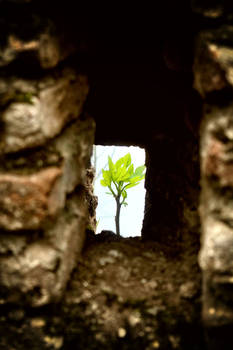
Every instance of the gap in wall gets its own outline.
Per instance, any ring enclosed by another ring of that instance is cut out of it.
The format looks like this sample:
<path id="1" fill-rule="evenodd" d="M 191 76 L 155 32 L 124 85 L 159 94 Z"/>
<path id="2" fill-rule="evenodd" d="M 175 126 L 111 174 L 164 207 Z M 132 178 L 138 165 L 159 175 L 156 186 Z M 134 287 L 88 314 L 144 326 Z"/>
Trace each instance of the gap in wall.
<path id="1" fill-rule="evenodd" d="M 143 148 L 131 146 L 130 147 L 124 146 L 107 146 L 95 145 L 92 158 L 92 164 L 96 169 L 96 175 L 94 183 L 94 190 L 95 194 L 98 198 L 98 205 L 96 211 L 97 226 L 96 233 L 99 233 L 103 230 L 108 230 L 116 232 L 115 225 L 115 216 L 116 208 L 115 199 L 106 193 L 108 189 L 100 185 L 100 180 L 102 177 L 102 169 L 107 166 L 108 158 L 109 154 L 115 163 L 120 158 L 130 152 L 135 169 L 138 166 L 145 164 L 145 151 Z M 128 195 L 127 200 L 128 206 L 121 208 L 120 223 L 121 236 L 125 237 L 136 236 L 140 236 L 141 234 L 142 224 L 144 216 L 145 198 L 145 193 L 144 180 L 139 184 L 132 188 L 128 189 Z"/>

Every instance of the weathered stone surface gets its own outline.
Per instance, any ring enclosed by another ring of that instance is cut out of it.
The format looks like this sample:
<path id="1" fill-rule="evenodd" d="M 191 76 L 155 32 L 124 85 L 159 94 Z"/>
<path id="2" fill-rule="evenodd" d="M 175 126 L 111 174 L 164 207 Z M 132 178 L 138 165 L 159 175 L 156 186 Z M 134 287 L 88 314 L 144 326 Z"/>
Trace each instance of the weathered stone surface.
<path id="1" fill-rule="evenodd" d="M 227 6 L 227 1 L 213 1 L 209 0 L 205 1 L 199 0 L 191 0 L 192 7 L 193 11 L 206 17 L 212 19 L 216 19 L 223 16 Z"/>
<path id="2" fill-rule="evenodd" d="M 55 153 L 57 153 L 63 160 L 63 170 L 64 175 L 62 180 L 62 184 L 68 193 L 72 192 L 73 189 L 79 184 L 85 185 L 86 181 L 86 170 L 90 164 L 90 159 L 92 152 L 92 147 L 94 142 L 95 132 L 95 122 L 90 116 L 86 115 L 79 120 L 66 128 L 61 136 L 56 138 L 52 143 L 51 146 Z"/>
<path id="3" fill-rule="evenodd" d="M 216 30 L 209 30 L 200 34 L 197 41 L 196 54 L 194 62 L 194 86 L 203 97 L 210 92 L 219 91 L 226 87 L 233 86 L 233 49 L 232 45 L 233 43 L 232 39 L 233 35 L 233 26 L 227 25 Z"/>
<path id="4" fill-rule="evenodd" d="M 204 35 L 204 40 L 201 36 L 198 46 L 197 51 L 199 50 L 199 54 L 196 57 L 194 64 L 195 75 L 194 82 L 194 86 L 199 92 L 203 96 L 208 93 L 214 91 L 218 91 L 227 86 L 227 81 L 224 72 L 221 68 L 220 64 L 215 56 L 214 50 L 215 46 L 210 42 L 208 42 Z"/>
<path id="5" fill-rule="evenodd" d="M 58 181 L 61 175 L 61 169 L 53 167 L 43 170 L 37 174 L 26 176 L 4 175 L 0 175 L 0 191 L 1 195 L 0 200 L 0 226 L 6 229 L 12 230 L 29 229 L 33 229 L 38 228 L 38 226 L 47 216 L 54 215 L 60 205 L 59 197 L 60 193 L 58 189 L 60 185 Z"/>
<path id="6" fill-rule="evenodd" d="M 92 150 L 92 146 L 94 139 L 95 124 L 91 118 L 87 118 L 78 121 L 67 127 L 63 134 L 52 141 L 47 147 L 50 158 L 54 158 L 54 166 L 47 166 L 44 163 L 43 152 L 39 154 L 38 159 L 36 159 L 36 166 L 27 161 L 27 156 L 21 160 L 21 174 L 18 166 L 18 172 L 14 172 L 14 161 L 17 165 L 17 158 L 10 161 L 11 170 L 9 174 L 0 173 L 0 227 L 8 230 L 37 229 L 43 225 L 46 219 L 51 219 L 64 207 L 67 194 L 72 192 L 77 185 L 85 183 L 86 175 L 86 171 Z M 9 161 L 6 156 L 5 163 Z"/>
<path id="7" fill-rule="evenodd" d="M 217 273 L 205 271 L 203 275 L 203 294 L 202 298 L 203 300 L 202 315 L 203 323 L 206 328 L 206 335 L 208 335 L 208 349 L 218 350 L 222 344 L 222 348 L 231 350 L 232 346 L 232 335 L 233 313 L 232 306 L 233 278 L 232 274 L 226 273 Z"/>
<path id="8" fill-rule="evenodd" d="M 231 275 L 233 256 L 233 250 L 231 249 L 233 242 L 233 232 L 232 228 L 233 218 L 233 169 L 232 165 L 233 157 L 233 110 L 232 105 L 223 106 L 222 108 L 214 105 L 206 105 L 204 109 L 205 117 L 202 126 L 201 153 L 202 185 L 202 190 L 200 212 L 202 220 L 203 238 L 200 256 L 200 264 L 203 270 L 217 274 L 224 273 Z"/>
<path id="9" fill-rule="evenodd" d="M 1 244 L 0 247 L 0 254 L 3 255 L 7 255 L 11 254 L 16 255 L 23 251 L 27 245 L 27 237 L 24 235 L 15 235 L 11 234 L 8 232 L 1 232 L 0 239 Z"/>
<path id="10" fill-rule="evenodd" d="M 232 26 L 225 26 L 217 29 L 204 32 L 199 37 L 194 67 L 195 87 L 203 97 L 208 100 L 204 103 L 203 112 L 204 116 L 201 129 L 200 155 L 201 159 L 201 182 L 202 188 L 200 208 L 200 213 L 202 228 L 202 244 L 199 256 L 199 263 L 203 272 L 203 309 L 202 313 L 204 325 L 207 329 L 209 350 L 221 348 L 222 338 L 227 339 L 227 343 L 232 349 L 232 337 L 231 333 L 233 321 L 232 305 L 233 257 L 233 153 L 233 122 L 232 89 L 233 82 L 232 73 L 233 44 L 232 39 L 233 30 Z M 209 17 L 220 16 L 224 14 L 209 12 Z M 205 11 L 201 10 L 206 17 Z"/>
<path id="11" fill-rule="evenodd" d="M 75 73 L 75 71 L 69 69 L 63 71 L 57 75 L 50 76 L 37 83 L 14 79 L 0 81 L 0 91 L 1 99 L 0 104 L 7 105 L 1 115 L 2 135 L 0 145 L 0 152 L 3 153 L 15 152 L 26 148 L 38 146 L 43 144 L 49 139 L 59 134 L 64 126 L 73 119 L 78 118 L 82 112 L 82 108 L 88 92 L 88 85 L 86 77 Z"/>
<path id="12" fill-rule="evenodd" d="M 31 59 L 37 61 L 42 69 L 47 69 L 55 67 L 59 62 L 63 60 L 73 52 L 75 48 L 71 44 L 66 42 L 65 38 L 54 35 L 45 29 L 40 35 L 30 40 L 26 40 L 21 38 L 14 34 L 9 34 L 6 40 L 7 44 L 0 51 L 0 67 L 6 66 L 12 62 L 16 60 L 23 54 L 31 55 Z"/>
<path id="13" fill-rule="evenodd" d="M 229 275 L 229 279 L 231 277 L 233 266 L 233 235 L 232 228 L 228 225 L 224 223 L 209 216 L 203 220 L 203 231 L 202 248 L 199 256 L 199 260 L 201 268 L 205 271 L 209 271 L 216 273 L 225 273 Z"/>
<path id="14" fill-rule="evenodd" d="M 26 246 L 14 248 L 8 257 L 6 254 L 0 255 L 0 274 L 1 288 L 4 288 L 6 292 L 3 297 L 2 302 L 23 300 L 34 306 L 40 306 L 52 301 L 58 300 L 61 296 L 68 281 L 72 270 L 76 262 L 76 258 L 82 248 L 85 236 L 86 219 L 87 213 L 82 192 L 80 191 L 69 200 L 65 209 L 53 225 L 49 226 L 45 231 L 42 238 L 34 241 Z"/>
<path id="15" fill-rule="evenodd" d="M 232 165 L 233 157 L 233 108 L 231 104 L 221 108 L 213 105 L 212 106 L 208 105 L 204 107 L 205 115 L 205 119 L 202 126 L 202 130 L 201 153 L 202 163 L 201 167 L 203 176 L 202 175 L 203 191 L 203 202 L 205 202 L 205 208 L 215 214 L 226 213 L 228 207 L 232 209 L 232 202 L 231 198 L 233 185 L 233 169 Z"/>
<path id="16" fill-rule="evenodd" d="M 95 176 L 95 170 L 92 166 L 86 170 L 86 174 L 85 193 L 85 198 L 87 203 L 88 209 L 88 224 L 87 226 L 88 230 L 93 231 L 91 232 L 96 232 L 96 227 L 97 223 L 96 218 L 96 210 L 98 203 L 98 197 L 94 195 L 94 186 L 93 184 Z"/>

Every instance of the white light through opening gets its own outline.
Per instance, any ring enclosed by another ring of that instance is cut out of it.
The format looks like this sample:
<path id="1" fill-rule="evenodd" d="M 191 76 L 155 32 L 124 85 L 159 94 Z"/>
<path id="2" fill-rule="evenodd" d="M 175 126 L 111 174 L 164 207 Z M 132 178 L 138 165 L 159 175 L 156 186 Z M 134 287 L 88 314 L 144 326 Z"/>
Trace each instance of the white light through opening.
<path id="1" fill-rule="evenodd" d="M 124 146 L 94 146 L 94 149 L 92 159 L 92 165 L 96 167 L 96 176 L 94 186 L 95 195 L 98 196 L 98 206 L 96 212 L 96 218 L 98 223 L 96 233 L 99 233 L 103 230 L 110 230 L 116 233 L 115 224 L 115 218 L 116 206 L 115 199 L 111 196 L 107 194 L 108 190 L 107 188 L 100 185 L 100 180 L 102 177 L 102 169 L 107 166 L 108 158 L 109 154 L 115 163 L 120 157 L 121 157 L 128 153 L 131 153 L 132 163 L 134 164 L 134 168 L 145 164 L 145 150 L 141 148 L 132 146 L 128 147 Z M 145 196 L 144 179 L 140 184 L 132 188 L 128 189 L 128 195 L 127 200 L 128 206 L 121 208 L 120 221 L 120 232 L 122 237 L 136 236 L 140 236 L 144 214 L 145 200 Z"/>

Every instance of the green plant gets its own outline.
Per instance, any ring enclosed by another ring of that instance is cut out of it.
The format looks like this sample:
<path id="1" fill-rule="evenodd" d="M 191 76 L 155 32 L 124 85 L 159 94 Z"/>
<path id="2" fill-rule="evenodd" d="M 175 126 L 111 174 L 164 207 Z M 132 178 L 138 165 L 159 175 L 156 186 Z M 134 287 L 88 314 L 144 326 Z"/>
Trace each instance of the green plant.
<path id="1" fill-rule="evenodd" d="M 137 167 L 134 172 L 134 166 L 131 162 L 131 157 L 130 153 L 128 153 L 114 164 L 110 156 L 108 156 L 108 170 L 102 169 L 102 173 L 103 177 L 100 182 L 102 186 L 110 188 L 108 194 L 112 195 L 116 202 L 116 214 L 115 218 L 116 230 L 116 234 L 120 236 L 120 211 L 122 205 L 127 205 L 126 201 L 128 189 L 135 186 L 140 183 L 140 181 L 144 179 L 145 175 L 144 173 L 145 167 L 144 165 Z"/>

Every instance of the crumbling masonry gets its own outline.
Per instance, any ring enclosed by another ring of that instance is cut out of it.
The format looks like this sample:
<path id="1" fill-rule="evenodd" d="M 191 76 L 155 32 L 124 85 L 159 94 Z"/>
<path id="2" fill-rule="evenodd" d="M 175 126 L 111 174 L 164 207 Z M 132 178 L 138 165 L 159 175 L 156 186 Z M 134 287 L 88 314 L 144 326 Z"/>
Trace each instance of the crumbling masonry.
<path id="1" fill-rule="evenodd" d="M 82 251 L 89 219 L 86 189 L 86 172 L 89 167 L 93 144 L 137 145 L 145 148 L 147 156 L 146 199 L 142 238 L 172 246 L 173 242 L 187 242 L 201 233 L 201 247 L 198 259 L 202 274 L 202 312 L 200 316 L 206 347 L 210 349 L 232 349 L 233 303 L 233 105 L 233 6 L 224 0 L 214 1 L 184 0 L 176 4 L 168 0 L 157 4 L 153 11 L 145 7 L 107 9 L 90 4 L 89 8 L 75 8 L 71 1 L 53 3 L 34 0 L 1 0 L 0 6 L 0 303 L 3 311 L 16 310 L 14 321 L 23 319 L 17 313 L 19 304 L 21 311 L 48 307 L 61 301 L 73 270 Z M 45 338 L 44 348 L 69 348 L 59 338 Z M 13 349 L 6 334 L 0 330 L 2 349 Z M 25 331 L 36 345 L 37 337 L 29 327 Z M 10 324 L 10 318 L 3 318 L 5 330 Z M 182 237 L 181 226 L 186 227 L 187 235 Z M 159 342 L 153 342 L 152 348 L 159 347 Z M 176 349 L 176 342 L 172 341 L 171 346 Z M 17 349 L 24 348 L 20 342 Z"/>

